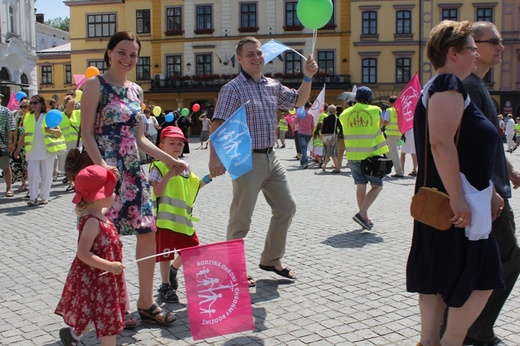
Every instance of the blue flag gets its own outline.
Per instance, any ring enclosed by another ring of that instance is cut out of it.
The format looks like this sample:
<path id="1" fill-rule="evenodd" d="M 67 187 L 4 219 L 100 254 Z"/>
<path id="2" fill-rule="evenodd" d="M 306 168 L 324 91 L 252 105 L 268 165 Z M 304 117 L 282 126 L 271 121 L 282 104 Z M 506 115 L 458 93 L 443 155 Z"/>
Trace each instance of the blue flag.
<path id="1" fill-rule="evenodd" d="M 281 54 L 286 51 L 289 50 L 293 51 L 298 54 L 305 60 L 307 59 L 301 54 L 295 50 L 276 40 L 273 39 L 268 42 L 262 45 L 262 49 L 264 57 L 264 64 L 268 63 Z"/>
<path id="2" fill-rule="evenodd" d="M 214 149 L 233 180 L 248 172 L 252 169 L 252 150 L 251 139 L 247 123 L 245 108 L 246 102 L 226 120 L 209 138 Z"/>

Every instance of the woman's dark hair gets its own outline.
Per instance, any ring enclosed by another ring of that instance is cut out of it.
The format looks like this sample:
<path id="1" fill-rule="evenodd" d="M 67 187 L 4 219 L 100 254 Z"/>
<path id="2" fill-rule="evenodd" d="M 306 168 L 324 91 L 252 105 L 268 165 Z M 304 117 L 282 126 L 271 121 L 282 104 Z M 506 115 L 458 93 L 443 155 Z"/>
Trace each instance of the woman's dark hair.
<path id="1" fill-rule="evenodd" d="M 47 111 L 47 109 L 44 97 L 38 94 L 31 96 L 31 99 L 35 98 L 36 99 L 42 104 L 41 109 L 41 113 L 46 113 Z M 31 108 L 31 113 L 35 114 L 34 113 L 34 112 Z"/>
<path id="2" fill-rule="evenodd" d="M 110 39 L 107 45 L 106 52 L 105 50 L 104 56 L 104 60 L 108 68 L 110 68 L 110 60 L 108 56 L 108 52 L 109 50 L 113 50 L 117 45 L 119 43 L 126 40 L 129 41 L 133 41 L 137 43 L 139 48 L 138 51 L 138 56 L 140 53 L 141 47 L 141 43 L 139 39 L 135 33 L 126 31 L 122 31 L 114 34 Z"/>

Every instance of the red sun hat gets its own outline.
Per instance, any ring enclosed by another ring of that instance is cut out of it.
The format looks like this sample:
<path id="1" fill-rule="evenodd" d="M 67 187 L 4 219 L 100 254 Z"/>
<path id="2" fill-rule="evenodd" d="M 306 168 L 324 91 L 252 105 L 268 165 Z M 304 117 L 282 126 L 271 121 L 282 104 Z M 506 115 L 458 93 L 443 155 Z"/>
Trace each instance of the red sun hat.
<path id="1" fill-rule="evenodd" d="M 98 165 L 91 165 L 81 170 L 77 175 L 75 179 L 75 194 L 72 201 L 74 204 L 78 204 L 83 200 L 86 202 L 92 202 L 109 197 L 113 194 L 116 183 L 116 178 L 112 172 Z"/>
<path id="2" fill-rule="evenodd" d="M 160 140 L 161 142 L 165 137 L 174 138 L 179 138 L 183 140 L 185 142 L 189 142 L 189 141 L 184 135 L 182 131 L 179 127 L 175 126 L 167 126 L 161 131 Z"/>

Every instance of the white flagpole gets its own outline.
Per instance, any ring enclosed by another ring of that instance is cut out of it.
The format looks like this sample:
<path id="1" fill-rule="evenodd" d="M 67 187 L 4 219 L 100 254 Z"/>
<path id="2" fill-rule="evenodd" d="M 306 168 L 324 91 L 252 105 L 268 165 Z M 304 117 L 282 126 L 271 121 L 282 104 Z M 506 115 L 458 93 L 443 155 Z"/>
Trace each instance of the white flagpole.
<path id="1" fill-rule="evenodd" d="M 168 251 L 153 255 L 152 255 L 135 260 L 131 262 L 125 264 L 125 266 L 145 260 L 156 257 L 173 253 L 178 253 L 178 250 L 170 250 L 172 251 Z M 102 273 L 98 276 L 100 276 L 104 275 L 110 272 L 106 271 Z"/>

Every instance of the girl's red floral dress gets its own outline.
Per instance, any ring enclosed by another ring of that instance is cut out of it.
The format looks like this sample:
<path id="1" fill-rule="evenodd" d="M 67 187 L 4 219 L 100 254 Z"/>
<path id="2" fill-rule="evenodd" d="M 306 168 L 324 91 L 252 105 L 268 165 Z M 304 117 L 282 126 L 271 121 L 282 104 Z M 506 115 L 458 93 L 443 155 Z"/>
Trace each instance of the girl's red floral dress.
<path id="1" fill-rule="evenodd" d="M 98 338 L 105 336 L 117 335 L 125 328 L 125 314 L 127 305 L 125 279 L 123 274 L 117 275 L 110 273 L 100 276 L 103 271 L 92 267 L 83 262 L 76 256 L 73 261 L 67 277 L 61 298 L 56 309 L 55 313 L 63 317 L 66 324 L 73 327 L 75 333 L 79 335 L 89 327 L 95 327 Z M 80 220 L 78 241 L 82 233 L 85 222 L 91 217 L 98 219 L 100 226 L 100 233 L 93 242 L 91 252 L 108 261 L 122 261 L 122 243 L 113 223 L 106 223 L 92 215 L 86 215 Z"/>

